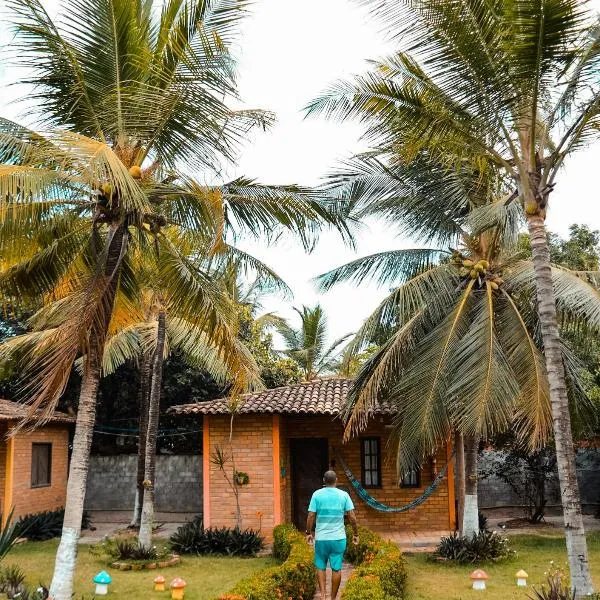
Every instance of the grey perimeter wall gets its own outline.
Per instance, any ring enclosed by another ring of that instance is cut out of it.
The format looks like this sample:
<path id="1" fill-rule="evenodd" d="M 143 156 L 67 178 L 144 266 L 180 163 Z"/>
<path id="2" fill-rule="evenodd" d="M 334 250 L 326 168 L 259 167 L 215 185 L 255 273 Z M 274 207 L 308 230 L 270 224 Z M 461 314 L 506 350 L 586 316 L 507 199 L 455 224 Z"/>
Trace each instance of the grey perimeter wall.
<path id="1" fill-rule="evenodd" d="M 587 510 L 586 512 L 593 511 L 596 506 L 600 505 L 600 449 L 585 449 L 577 451 L 577 469 L 582 503 Z M 481 508 L 491 508 L 509 506 L 519 506 L 521 502 L 508 485 L 494 476 L 480 479 L 478 484 L 479 504 Z M 548 505 L 560 505 L 560 495 L 557 476 L 547 483 L 548 499 Z M 487 472 L 493 463 L 494 459 L 499 453 L 491 451 L 480 454 L 479 472 Z"/>
<path id="2" fill-rule="evenodd" d="M 198 455 L 182 456 L 166 456 L 158 455 L 156 459 L 156 511 L 202 513 L 202 456 Z M 132 510 L 134 501 L 137 466 L 137 455 L 100 456 L 92 455 L 90 461 L 86 497 L 86 508 L 92 510 Z"/>

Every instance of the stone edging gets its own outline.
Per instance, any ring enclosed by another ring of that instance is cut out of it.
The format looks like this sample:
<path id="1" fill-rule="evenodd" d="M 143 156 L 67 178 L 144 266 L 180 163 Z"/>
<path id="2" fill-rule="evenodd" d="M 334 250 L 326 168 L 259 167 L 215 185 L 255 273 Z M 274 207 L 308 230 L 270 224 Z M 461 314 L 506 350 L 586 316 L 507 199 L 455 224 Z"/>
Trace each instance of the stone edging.
<path id="1" fill-rule="evenodd" d="M 123 571 L 135 570 L 153 570 L 159 568 L 166 568 L 178 565 L 181 561 L 181 556 L 174 554 L 170 559 L 160 560 L 154 562 L 142 563 L 130 563 L 122 561 L 117 561 L 110 564 L 110 567 Z"/>

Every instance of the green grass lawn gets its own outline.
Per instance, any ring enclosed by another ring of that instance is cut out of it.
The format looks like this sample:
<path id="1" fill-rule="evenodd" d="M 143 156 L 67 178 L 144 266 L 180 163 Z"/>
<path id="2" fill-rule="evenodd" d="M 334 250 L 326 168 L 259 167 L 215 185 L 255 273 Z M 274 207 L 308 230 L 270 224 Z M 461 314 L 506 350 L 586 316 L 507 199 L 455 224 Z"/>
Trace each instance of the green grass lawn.
<path id="1" fill-rule="evenodd" d="M 565 567 L 566 555 L 564 538 L 545 535 L 519 535 L 511 538 L 511 547 L 517 551 L 517 556 L 502 563 L 481 566 L 489 574 L 488 588 L 485 592 L 472 590 L 469 576 L 475 567 L 469 566 L 457 566 L 432 562 L 424 555 L 407 555 L 408 571 L 408 600 L 468 600 L 476 598 L 483 600 L 525 600 L 531 592 L 531 588 L 517 588 L 514 574 L 522 567 L 529 575 L 529 584 L 538 587 L 545 581 L 544 573 L 552 560 L 556 565 Z M 600 587 L 600 534 L 591 532 L 588 536 L 588 545 L 590 553 L 590 562 L 597 591 Z"/>
<path id="2" fill-rule="evenodd" d="M 159 593 L 153 591 L 153 579 L 159 572 L 164 575 L 168 582 L 176 576 L 182 577 L 188 585 L 185 591 L 185 600 L 208 600 L 221 593 L 228 591 L 239 580 L 262 568 L 276 564 L 275 560 L 268 558 L 255 558 L 251 559 L 215 557 L 183 557 L 181 565 L 161 570 L 123 572 L 108 568 L 104 562 L 90 553 L 87 546 L 81 545 L 79 551 L 75 591 L 77 598 L 91 598 L 94 590 L 92 577 L 101 570 L 107 570 L 113 579 L 110 589 L 110 597 L 132 600 L 142 598 L 149 600 L 171 598 L 167 592 Z M 27 574 L 27 584 L 37 587 L 40 582 L 49 585 L 54 565 L 55 554 L 58 540 L 45 542 L 28 542 L 18 546 L 3 560 L 3 565 L 16 564 Z"/>

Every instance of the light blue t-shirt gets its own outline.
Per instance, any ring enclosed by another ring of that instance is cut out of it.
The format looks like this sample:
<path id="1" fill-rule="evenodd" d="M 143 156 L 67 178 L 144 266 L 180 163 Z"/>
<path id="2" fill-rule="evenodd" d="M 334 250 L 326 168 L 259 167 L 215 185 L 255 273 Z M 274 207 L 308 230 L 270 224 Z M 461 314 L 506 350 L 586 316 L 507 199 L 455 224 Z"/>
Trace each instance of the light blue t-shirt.
<path id="1" fill-rule="evenodd" d="M 344 523 L 344 517 L 345 513 L 354 509 L 354 506 L 348 493 L 333 487 L 325 487 L 314 492 L 311 498 L 308 511 L 316 513 L 316 523 L 315 540 L 340 540 L 346 538 Z"/>

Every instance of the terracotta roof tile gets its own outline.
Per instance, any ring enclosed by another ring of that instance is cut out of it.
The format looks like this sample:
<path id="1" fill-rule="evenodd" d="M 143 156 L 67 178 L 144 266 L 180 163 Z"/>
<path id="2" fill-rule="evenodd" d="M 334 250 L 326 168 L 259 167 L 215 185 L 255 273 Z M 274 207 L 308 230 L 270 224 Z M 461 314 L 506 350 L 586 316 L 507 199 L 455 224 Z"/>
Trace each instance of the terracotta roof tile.
<path id="1" fill-rule="evenodd" d="M 0 399 L 0 421 L 20 421 L 27 415 L 28 407 L 23 404 L 4 399 Z M 48 422 L 55 423 L 74 423 L 76 418 L 64 413 L 56 410 Z"/>
<path id="2" fill-rule="evenodd" d="M 339 416 L 353 380 L 331 377 L 242 395 L 240 401 L 239 414 L 267 414 L 324 415 Z M 181 415 L 206 414 L 229 414 L 228 398 L 219 399 L 176 406 L 169 409 L 169 413 Z M 380 414 L 387 414 L 391 413 L 390 407 L 382 405 L 376 412 Z"/>

